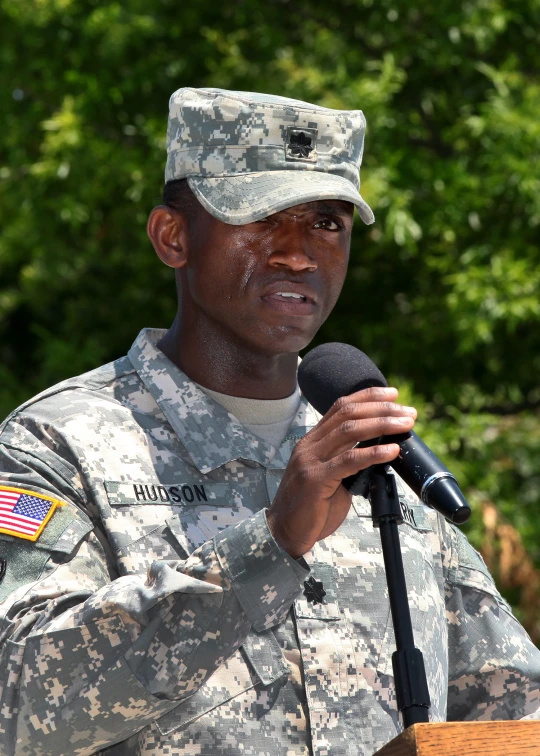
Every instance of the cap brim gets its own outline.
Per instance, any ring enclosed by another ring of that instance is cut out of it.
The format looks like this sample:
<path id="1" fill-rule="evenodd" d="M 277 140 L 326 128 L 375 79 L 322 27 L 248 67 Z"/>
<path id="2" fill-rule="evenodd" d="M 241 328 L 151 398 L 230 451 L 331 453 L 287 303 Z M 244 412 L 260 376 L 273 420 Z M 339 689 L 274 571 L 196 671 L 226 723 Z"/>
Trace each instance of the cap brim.
<path id="1" fill-rule="evenodd" d="M 295 170 L 267 171 L 208 178 L 197 176 L 189 176 L 188 181 L 190 188 L 206 210 L 219 220 L 232 225 L 243 225 L 256 221 L 292 206 L 322 199 L 336 199 L 350 202 L 355 205 L 362 220 L 368 225 L 373 223 L 375 219 L 372 211 L 349 180 L 341 176 L 320 171 Z"/>

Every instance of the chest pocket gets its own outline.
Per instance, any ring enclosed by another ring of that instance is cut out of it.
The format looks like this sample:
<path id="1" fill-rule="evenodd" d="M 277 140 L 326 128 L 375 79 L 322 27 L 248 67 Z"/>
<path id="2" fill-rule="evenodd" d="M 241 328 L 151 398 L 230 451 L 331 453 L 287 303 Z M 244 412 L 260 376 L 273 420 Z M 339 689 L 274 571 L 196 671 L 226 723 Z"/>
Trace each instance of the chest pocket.
<path id="1" fill-rule="evenodd" d="M 250 709 L 259 696 L 261 691 L 287 675 L 289 671 L 278 643 L 271 630 L 260 634 L 253 631 L 247 637 L 243 646 L 224 663 L 195 694 L 158 720 L 155 725 L 161 736 L 169 736 L 177 732 L 177 738 L 181 737 L 180 733 L 210 712 L 229 704 L 235 710 L 234 719 L 238 719 L 238 707 L 234 702 L 243 696 L 242 709 Z"/>
<path id="2" fill-rule="evenodd" d="M 228 484 L 183 479 L 179 483 L 164 484 L 156 480 L 144 483 L 109 481 L 104 482 L 108 505 L 102 512 L 103 521 L 117 559 L 120 574 L 144 572 L 153 561 L 164 559 L 184 559 L 197 547 L 214 536 L 222 528 L 236 521 L 233 514 L 242 508 L 234 505 L 234 493 Z"/>
<path id="3" fill-rule="evenodd" d="M 361 497 L 354 497 L 352 507 L 347 518 L 335 534 L 321 543 L 318 558 L 333 566 L 322 568 L 318 563 L 311 567 L 316 578 L 318 573 L 328 581 L 330 598 L 328 607 L 306 605 L 303 599 L 296 604 L 298 618 L 309 617 L 336 621 L 335 628 L 328 627 L 328 632 L 332 632 L 333 645 L 340 648 L 333 656 L 353 661 L 357 670 L 377 670 L 384 674 L 393 675 L 391 659 L 395 643 L 379 529 L 373 526 L 370 503 Z M 431 536 L 432 528 L 424 506 L 412 497 L 400 495 L 404 521 L 399 527 L 399 533 L 415 639 L 418 646 L 425 637 L 427 626 L 441 608 L 441 598 L 433 567 Z M 311 621 L 308 630 L 313 633 L 314 626 Z"/>
<path id="4" fill-rule="evenodd" d="M 154 490 L 149 488 L 150 498 L 144 488 L 145 498 L 137 503 L 132 494 L 134 485 L 108 483 L 107 488 L 116 522 L 126 522 L 128 533 L 118 540 L 117 556 L 127 571 L 141 570 L 156 559 L 185 559 L 204 542 L 212 538 L 223 529 L 250 516 L 254 512 L 243 505 L 241 494 L 233 484 L 205 483 L 205 500 L 199 497 L 189 502 L 185 496 L 182 502 L 171 501 L 170 488 L 168 501 L 165 493 L 154 484 L 160 503 L 154 501 Z M 288 674 L 289 670 L 273 632 L 258 633 L 251 631 L 240 648 L 226 660 L 206 682 L 192 695 L 154 723 L 152 739 L 155 748 L 173 744 L 181 750 L 188 747 L 192 732 L 190 725 L 194 723 L 203 728 L 211 713 L 219 709 L 221 713 L 228 705 L 235 712 L 234 717 L 238 720 L 238 707 L 249 709 L 263 692 Z M 129 534 L 138 536 L 137 527 L 142 530 L 139 537 L 129 538 Z M 130 524 L 130 518 L 136 518 L 136 523 Z"/>
<path id="5" fill-rule="evenodd" d="M 400 543 L 404 567 L 408 601 L 410 609 L 415 645 L 423 652 L 428 676 L 430 672 L 430 659 L 435 656 L 433 649 L 441 645 L 443 629 L 445 626 L 444 604 L 441 598 L 440 589 L 434 568 L 432 546 L 432 527 L 425 508 L 419 501 L 411 500 L 410 496 L 402 496 L 400 491 L 400 500 L 404 521 L 399 527 Z M 394 629 L 388 603 L 388 619 L 376 669 L 382 674 L 393 676 L 392 655 L 396 648 Z M 385 578 L 384 592 L 387 597 L 387 586 Z"/>
<path id="6" fill-rule="evenodd" d="M 184 748 L 188 743 L 183 744 L 183 734 L 185 730 L 189 742 L 189 726 L 195 722 L 199 723 L 206 714 L 229 705 L 234 711 L 234 719 L 238 720 L 238 707 L 248 710 L 255 706 L 261 691 L 288 675 L 289 669 L 274 633 L 270 630 L 263 633 L 258 633 L 252 630 L 245 640 L 243 646 L 230 656 L 195 694 L 180 704 L 157 721 L 155 727 L 164 743 L 168 742 L 167 737 L 174 735 L 175 746 Z M 176 550 L 186 558 L 192 553 L 194 544 L 186 535 L 185 520 L 179 515 L 174 515 L 167 520 L 163 536 L 174 540 Z M 214 537 L 209 532 L 207 537 Z"/>
<path id="7" fill-rule="evenodd" d="M 211 539 L 224 528 L 236 524 L 252 515 L 256 508 L 247 506 L 245 502 L 252 503 L 254 497 L 246 497 L 242 486 L 247 486 L 251 490 L 255 482 L 245 476 L 240 483 L 220 483 L 204 480 L 183 480 L 179 483 L 165 484 L 156 481 L 144 483 L 131 483 L 108 481 L 104 483 L 109 506 L 101 514 L 118 561 L 120 574 L 145 571 L 151 562 L 160 559 L 183 559 L 202 544 Z"/>

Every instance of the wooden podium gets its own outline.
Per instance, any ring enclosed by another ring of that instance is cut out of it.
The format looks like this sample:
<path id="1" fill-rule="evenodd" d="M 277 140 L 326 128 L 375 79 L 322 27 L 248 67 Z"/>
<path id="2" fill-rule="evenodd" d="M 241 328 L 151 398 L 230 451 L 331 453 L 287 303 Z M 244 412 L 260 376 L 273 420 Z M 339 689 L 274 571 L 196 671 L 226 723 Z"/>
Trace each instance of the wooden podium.
<path id="1" fill-rule="evenodd" d="M 540 756 L 540 721 L 489 721 L 481 722 L 430 723 L 412 725 L 374 754 L 374 756 L 485 756 Z"/>

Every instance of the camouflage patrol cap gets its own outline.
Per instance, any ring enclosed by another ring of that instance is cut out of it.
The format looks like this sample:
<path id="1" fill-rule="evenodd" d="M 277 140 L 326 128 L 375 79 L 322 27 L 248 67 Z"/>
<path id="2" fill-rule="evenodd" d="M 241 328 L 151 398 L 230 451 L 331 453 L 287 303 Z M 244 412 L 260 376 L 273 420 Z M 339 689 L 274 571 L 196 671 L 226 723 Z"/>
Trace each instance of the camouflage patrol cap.
<path id="1" fill-rule="evenodd" d="M 255 221 L 294 205 L 321 199 L 338 199 L 353 202 L 366 225 L 374 222 L 373 213 L 359 193 L 361 164 L 366 121 L 361 110 L 345 111 L 335 110 L 284 97 L 256 93 L 205 88 L 181 88 L 171 95 L 167 137 L 167 161 L 164 181 L 186 178 L 192 191 L 208 212 L 225 223 L 240 225 Z"/>

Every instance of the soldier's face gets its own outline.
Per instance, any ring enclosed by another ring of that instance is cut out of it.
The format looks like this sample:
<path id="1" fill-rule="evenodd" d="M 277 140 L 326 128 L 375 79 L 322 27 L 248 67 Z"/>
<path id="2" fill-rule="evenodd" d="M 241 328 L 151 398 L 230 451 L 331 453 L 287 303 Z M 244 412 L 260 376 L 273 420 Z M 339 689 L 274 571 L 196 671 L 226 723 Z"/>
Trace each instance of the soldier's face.
<path id="1" fill-rule="evenodd" d="M 272 353 L 297 352 L 309 343 L 336 303 L 347 271 L 354 208 L 351 203 L 335 200 L 324 200 L 299 205 L 274 214 L 260 221 L 240 226 L 225 224 L 204 211 L 198 214 L 191 228 L 187 264 L 182 270 L 182 294 L 193 315 L 213 324 L 232 339 L 237 339 L 253 348 Z"/>

